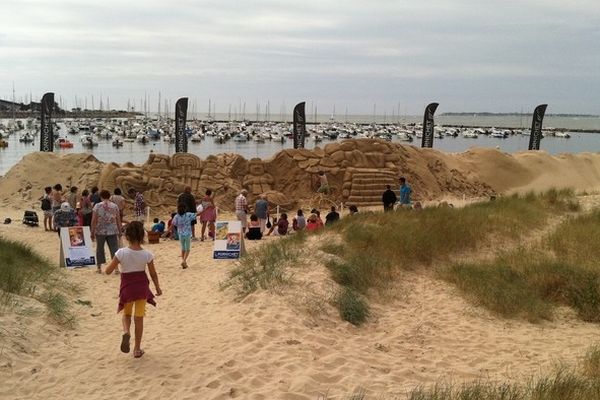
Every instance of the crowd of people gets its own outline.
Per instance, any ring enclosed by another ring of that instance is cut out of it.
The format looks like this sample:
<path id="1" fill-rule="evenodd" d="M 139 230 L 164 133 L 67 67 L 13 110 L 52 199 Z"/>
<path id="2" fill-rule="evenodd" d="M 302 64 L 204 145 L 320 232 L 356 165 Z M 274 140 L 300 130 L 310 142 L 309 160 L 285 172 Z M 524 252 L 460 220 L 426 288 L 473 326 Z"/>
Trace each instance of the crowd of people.
<path id="1" fill-rule="evenodd" d="M 46 231 L 55 231 L 60 234 L 60 228 L 75 226 L 89 226 L 92 240 L 96 241 L 96 254 L 97 272 L 102 273 L 102 266 L 107 262 L 104 244 L 108 246 L 111 258 L 104 272 L 108 274 L 120 271 L 121 279 L 118 311 L 123 310 L 122 322 L 123 330 L 120 349 L 125 353 L 130 353 L 131 326 L 132 316 L 135 323 L 135 337 L 133 354 L 136 359 L 144 355 L 141 345 L 146 302 L 155 305 L 154 296 L 150 289 L 147 270 L 154 284 L 157 297 L 162 295 L 152 253 L 142 248 L 146 231 L 144 226 L 147 210 L 143 194 L 133 189 L 127 191 L 132 204 L 129 221 L 125 219 L 126 200 L 120 188 L 114 189 L 113 193 L 94 187 L 80 191 L 78 187 L 72 185 L 66 193 L 59 183 L 51 187 L 46 187 L 43 195 L 40 199 L 44 217 L 44 227 Z M 243 232 L 248 240 L 259 240 L 266 236 L 284 236 L 299 231 L 315 232 L 340 220 L 340 212 L 332 205 L 323 222 L 319 209 L 313 208 L 307 217 L 302 209 L 298 209 L 295 216 L 290 219 L 285 212 L 272 218 L 272 211 L 266 195 L 260 195 L 251 208 L 248 202 L 248 192 L 243 188 L 234 201 L 235 216 L 241 224 Z M 155 217 L 151 230 L 165 237 L 179 240 L 181 248 L 181 267 L 187 270 L 192 241 L 214 239 L 217 214 L 213 191 L 207 190 L 202 198 L 196 198 L 188 185 L 178 197 L 177 211 L 172 213 L 168 224 Z M 388 184 L 382 196 L 384 211 L 393 211 L 395 207 L 410 208 L 412 190 L 403 176 L 400 180 L 399 197 Z M 318 181 L 319 185 L 318 192 L 327 194 L 330 190 L 326 175 L 319 173 Z M 348 208 L 350 216 L 358 213 L 358 207 L 352 204 Z M 121 238 L 124 234 L 129 243 L 124 247 Z M 200 236 L 198 240 L 196 225 L 201 223 Z"/>

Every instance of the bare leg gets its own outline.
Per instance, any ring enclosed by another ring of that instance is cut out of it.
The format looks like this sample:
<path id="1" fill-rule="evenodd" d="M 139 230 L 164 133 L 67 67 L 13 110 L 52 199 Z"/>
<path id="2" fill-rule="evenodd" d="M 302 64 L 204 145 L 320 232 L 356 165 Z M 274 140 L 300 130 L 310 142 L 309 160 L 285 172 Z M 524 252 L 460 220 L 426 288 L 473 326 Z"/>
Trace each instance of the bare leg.
<path id="1" fill-rule="evenodd" d="M 122 320 L 123 328 L 123 333 L 130 333 L 131 319 L 131 315 L 127 315 L 123 314 Z"/>
<path id="2" fill-rule="evenodd" d="M 204 240 L 205 238 L 205 234 L 207 223 L 207 221 L 203 221 L 202 223 L 201 234 L 201 240 Z"/>
<path id="3" fill-rule="evenodd" d="M 141 349 L 141 343 L 143 331 L 143 317 L 134 317 L 135 327 L 135 335 L 134 350 L 134 354 L 138 353 Z"/>

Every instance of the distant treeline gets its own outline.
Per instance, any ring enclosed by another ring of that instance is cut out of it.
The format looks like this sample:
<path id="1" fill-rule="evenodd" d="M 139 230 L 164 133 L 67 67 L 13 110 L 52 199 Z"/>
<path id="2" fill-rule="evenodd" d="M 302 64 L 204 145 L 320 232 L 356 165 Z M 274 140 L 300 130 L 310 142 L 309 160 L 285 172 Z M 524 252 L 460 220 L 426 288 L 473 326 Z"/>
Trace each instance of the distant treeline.
<path id="1" fill-rule="evenodd" d="M 447 112 L 440 115 L 443 116 L 459 116 L 463 117 L 478 116 L 478 117 L 483 116 L 530 116 L 532 113 L 519 113 L 515 112 L 509 113 L 478 112 Z M 548 113 L 544 115 L 547 117 L 573 117 L 594 118 L 598 118 L 598 115 L 588 114 L 548 114 Z"/>

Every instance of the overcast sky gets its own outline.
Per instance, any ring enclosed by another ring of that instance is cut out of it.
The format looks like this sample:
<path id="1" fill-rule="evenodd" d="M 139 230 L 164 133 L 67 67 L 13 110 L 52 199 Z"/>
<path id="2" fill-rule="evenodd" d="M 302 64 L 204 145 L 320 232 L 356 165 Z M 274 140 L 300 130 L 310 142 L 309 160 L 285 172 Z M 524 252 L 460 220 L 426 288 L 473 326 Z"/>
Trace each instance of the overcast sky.
<path id="1" fill-rule="evenodd" d="M 125 108 L 128 98 L 140 100 L 147 92 L 152 110 L 157 110 L 158 92 L 173 102 L 182 95 L 198 102 L 198 110 L 207 110 L 209 97 L 221 113 L 246 101 L 247 114 L 255 113 L 257 100 L 263 106 L 269 99 L 272 114 L 278 114 L 284 101 L 288 112 L 298 100 L 317 105 L 319 113 L 330 114 L 336 106 L 336 114 L 372 114 L 375 103 L 377 114 L 397 112 L 398 103 L 402 114 L 420 114 L 427 102 L 440 102 L 438 113 L 453 111 L 532 111 L 536 104 L 549 103 L 548 113 L 600 113 L 600 0 L 358 0 L 278 1 L 270 0 L 158 1 L 150 0 L 0 0 L 0 97 L 11 99 L 13 80 L 18 100 L 31 93 L 36 101 L 45 91 L 54 91 L 71 108 L 76 95 L 90 104 L 92 94 L 97 108 L 100 96 L 110 96 L 111 108 Z"/>

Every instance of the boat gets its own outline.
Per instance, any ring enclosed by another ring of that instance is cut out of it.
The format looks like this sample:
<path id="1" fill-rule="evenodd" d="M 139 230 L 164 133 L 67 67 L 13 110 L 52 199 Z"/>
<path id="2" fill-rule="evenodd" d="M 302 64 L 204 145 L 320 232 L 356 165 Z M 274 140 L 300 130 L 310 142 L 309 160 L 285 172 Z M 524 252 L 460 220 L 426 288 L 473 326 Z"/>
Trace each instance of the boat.
<path id="1" fill-rule="evenodd" d="M 26 132 L 26 133 L 20 135 L 19 140 L 19 142 L 28 143 L 30 143 L 34 141 L 33 133 L 32 135 L 30 132 Z"/>
<path id="2" fill-rule="evenodd" d="M 59 138 L 56 139 L 55 144 L 60 148 L 73 148 L 74 144 L 70 141 L 68 139 L 59 137 Z"/>
<path id="3" fill-rule="evenodd" d="M 123 140 L 123 142 L 126 142 L 131 143 L 135 141 L 135 138 L 127 137 L 126 136 Z"/>
<path id="4" fill-rule="evenodd" d="M 124 142 L 123 140 L 119 138 L 115 138 L 112 142 L 112 146 L 118 148 L 123 146 Z"/>
<path id="5" fill-rule="evenodd" d="M 148 143 L 149 140 L 147 136 L 143 134 L 138 134 L 135 140 L 139 143 L 145 144 Z"/>
<path id="6" fill-rule="evenodd" d="M 462 132 L 463 139 L 464 138 L 474 139 L 478 138 L 478 134 L 473 130 L 466 130 Z"/>
<path id="7" fill-rule="evenodd" d="M 195 133 L 190 136 L 190 141 L 193 142 L 201 142 L 203 139 L 203 135 L 200 133 Z"/>
<path id="8" fill-rule="evenodd" d="M 93 147 L 98 146 L 98 142 L 92 135 L 88 134 L 85 134 L 81 136 L 80 139 L 82 146 L 87 147 Z"/>
<path id="9" fill-rule="evenodd" d="M 413 137 L 405 132 L 400 132 L 397 136 L 399 141 L 413 142 Z"/>
<path id="10" fill-rule="evenodd" d="M 555 137 L 565 138 L 569 138 L 571 137 L 569 133 L 568 132 L 560 131 L 556 131 L 555 133 Z"/>
<path id="11" fill-rule="evenodd" d="M 323 139 L 320 135 L 316 134 L 313 137 L 313 141 L 316 143 L 321 142 Z"/>
<path id="12" fill-rule="evenodd" d="M 243 134 L 241 133 L 235 136 L 234 136 L 233 140 L 236 142 L 246 142 L 248 139 L 246 134 Z"/>

